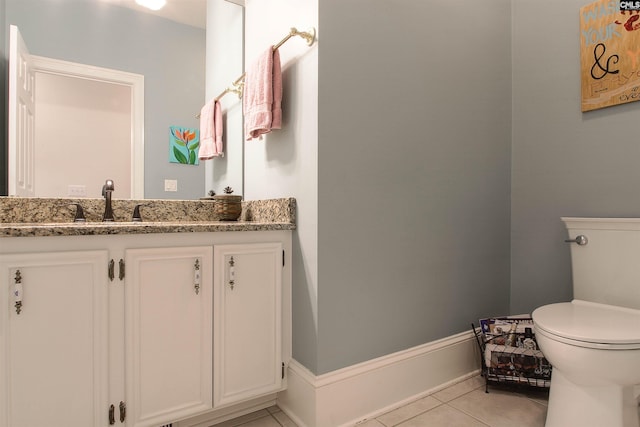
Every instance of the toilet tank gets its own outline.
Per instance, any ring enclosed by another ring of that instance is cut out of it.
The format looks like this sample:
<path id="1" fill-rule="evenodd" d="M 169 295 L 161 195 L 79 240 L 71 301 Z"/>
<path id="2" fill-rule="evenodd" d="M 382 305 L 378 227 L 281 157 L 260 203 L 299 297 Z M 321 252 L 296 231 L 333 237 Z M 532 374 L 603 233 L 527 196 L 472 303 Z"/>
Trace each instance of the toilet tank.
<path id="1" fill-rule="evenodd" d="M 580 235 L 586 236 L 589 242 L 585 245 L 579 245 L 575 243 L 570 243 L 574 298 L 582 300 L 632 308 L 640 310 L 640 218 L 584 218 L 564 217 L 562 219 L 568 231 L 569 239 L 574 239 Z"/>

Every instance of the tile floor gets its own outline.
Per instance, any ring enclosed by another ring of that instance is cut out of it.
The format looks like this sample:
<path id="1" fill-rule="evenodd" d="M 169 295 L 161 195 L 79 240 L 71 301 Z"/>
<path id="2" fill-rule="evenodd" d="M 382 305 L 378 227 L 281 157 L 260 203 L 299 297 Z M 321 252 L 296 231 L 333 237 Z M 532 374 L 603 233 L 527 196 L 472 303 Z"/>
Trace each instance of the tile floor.
<path id="1" fill-rule="evenodd" d="M 517 427 L 543 427 L 547 408 L 547 394 L 543 392 L 526 393 L 490 387 L 489 393 L 485 393 L 483 377 L 476 376 L 377 417 L 357 424 L 357 427 Z M 276 406 L 275 406 L 214 426 L 222 427 L 296 427 L 289 417 Z"/>

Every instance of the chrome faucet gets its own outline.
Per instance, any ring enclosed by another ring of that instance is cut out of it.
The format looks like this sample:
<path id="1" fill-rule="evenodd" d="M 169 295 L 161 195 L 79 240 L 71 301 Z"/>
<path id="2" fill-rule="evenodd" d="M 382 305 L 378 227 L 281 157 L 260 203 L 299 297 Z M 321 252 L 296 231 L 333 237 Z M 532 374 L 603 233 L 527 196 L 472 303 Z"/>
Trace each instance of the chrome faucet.
<path id="1" fill-rule="evenodd" d="M 106 198 L 105 206 L 105 210 L 103 216 L 103 222 L 110 222 L 114 221 L 114 217 L 112 207 L 112 193 L 114 190 L 114 183 L 112 179 L 107 179 L 105 184 L 102 188 L 102 196 Z"/>

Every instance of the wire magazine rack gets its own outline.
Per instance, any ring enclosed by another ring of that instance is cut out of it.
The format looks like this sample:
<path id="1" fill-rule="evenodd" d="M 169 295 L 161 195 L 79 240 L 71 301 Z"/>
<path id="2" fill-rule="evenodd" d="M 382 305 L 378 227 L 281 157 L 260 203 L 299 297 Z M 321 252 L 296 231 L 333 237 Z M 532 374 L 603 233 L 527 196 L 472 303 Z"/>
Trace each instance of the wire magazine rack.
<path id="1" fill-rule="evenodd" d="M 480 362 L 482 375 L 485 379 L 485 392 L 488 392 L 489 385 L 505 385 L 530 389 L 547 391 L 550 387 L 552 367 L 538 347 L 533 334 L 533 320 L 529 317 L 517 317 L 510 317 L 481 319 L 479 329 L 472 322 L 471 326 L 480 351 Z"/>

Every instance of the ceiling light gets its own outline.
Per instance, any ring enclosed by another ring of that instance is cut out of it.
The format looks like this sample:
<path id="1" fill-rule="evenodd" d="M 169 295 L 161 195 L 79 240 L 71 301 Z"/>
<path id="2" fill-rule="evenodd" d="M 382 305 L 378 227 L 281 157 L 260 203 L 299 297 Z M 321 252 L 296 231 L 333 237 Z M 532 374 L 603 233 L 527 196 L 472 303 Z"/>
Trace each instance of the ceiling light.
<path id="1" fill-rule="evenodd" d="M 138 5 L 145 7 L 152 10 L 158 10 L 165 6 L 166 4 L 166 0 L 135 0 Z"/>

